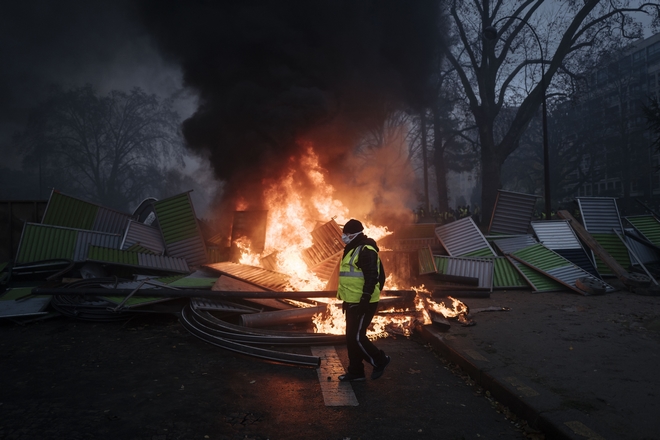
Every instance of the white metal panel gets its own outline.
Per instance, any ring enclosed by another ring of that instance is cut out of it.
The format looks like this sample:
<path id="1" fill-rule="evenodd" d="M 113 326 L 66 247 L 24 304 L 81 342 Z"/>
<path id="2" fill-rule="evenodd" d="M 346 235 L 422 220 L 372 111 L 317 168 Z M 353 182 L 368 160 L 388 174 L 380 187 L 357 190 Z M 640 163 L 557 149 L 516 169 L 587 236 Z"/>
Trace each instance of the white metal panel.
<path id="1" fill-rule="evenodd" d="M 624 234 L 617 205 L 614 198 L 585 197 L 576 199 L 580 208 L 583 226 L 589 233 L 613 234 L 613 230 L 620 234 Z"/>
<path id="2" fill-rule="evenodd" d="M 513 253 L 517 251 L 538 243 L 535 238 L 529 235 L 523 235 L 516 237 L 511 237 L 503 239 L 495 240 L 493 242 L 498 249 L 505 255 Z"/>
<path id="3" fill-rule="evenodd" d="M 499 190 L 498 195 L 489 227 L 489 233 L 514 234 L 526 234 L 529 230 L 530 221 L 532 220 L 535 206 L 538 196 L 507 191 Z"/>
<path id="4" fill-rule="evenodd" d="M 164 254 L 165 246 L 160 230 L 156 228 L 136 221 L 130 220 L 125 231 L 121 248 L 123 250 L 127 249 L 135 244 L 138 244 L 160 255 Z"/>
<path id="5" fill-rule="evenodd" d="M 549 221 L 543 221 L 531 222 L 531 225 L 540 243 L 553 250 L 562 249 L 582 249 L 582 245 L 567 220 L 553 220 Z"/>
<path id="6" fill-rule="evenodd" d="M 138 262 L 140 267 L 151 268 L 176 272 L 182 272 L 186 273 L 190 271 L 185 259 L 150 254 L 138 253 Z"/>
<path id="7" fill-rule="evenodd" d="M 92 231 L 78 230 L 74 253 L 74 261 L 79 262 L 86 261 L 90 244 L 91 245 L 113 249 L 119 249 L 121 239 L 121 235 Z"/>
<path id="8" fill-rule="evenodd" d="M 478 288 L 483 288 L 492 289 L 493 281 L 493 268 L 494 264 L 492 259 L 466 258 L 462 258 L 442 256 L 436 256 L 435 258 L 446 260 L 446 268 L 443 274 L 448 275 L 453 275 L 462 277 L 479 278 Z"/>
<path id="9" fill-rule="evenodd" d="M 435 233 L 439 240 L 450 256 L 460 256 L 468 254 L 472 252 L 486 248 L 490 249 L 492 255 L 496 255 L 492 248 L 470 216 L 462 219 L 440 226 L 435 229 Z"/>
<path id="10" fill-rule="evenodd" d="M 181 258 L 185 258 L 190 266 L 196 266 L 204 264 L 207 262 L 206 248 L 201 236 L 200 234 L 186 239 L 172 243 L 167 246 L 167 255 L 172 257 Z"/>
<path id="11" fill-rule="evenodd" d="M 126 228 L 127 224 L 130 219 L 130 215 L 99 206 L 92 230 L 117 234 L 122 234 Z"/>

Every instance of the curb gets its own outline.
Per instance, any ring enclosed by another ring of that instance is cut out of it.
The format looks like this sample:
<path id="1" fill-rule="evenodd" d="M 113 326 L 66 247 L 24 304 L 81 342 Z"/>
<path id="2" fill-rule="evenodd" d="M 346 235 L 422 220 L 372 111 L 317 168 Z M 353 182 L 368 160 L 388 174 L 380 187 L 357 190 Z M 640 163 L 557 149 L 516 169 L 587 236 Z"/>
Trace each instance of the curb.
<path id="1" fill-rule="evenodd" d="M 444 333 L 437 330 L 431 324 L 415 328 L 423 340 L 429 344 L 449 361 L 457 365 L 464 371 L 478 384 L 486 390 L 500 403 L 507 407 L 515 414 L 526 421 L 533 428 L 542 432 L 547 440 L 574 440 L 583 436 L 575 437 L 564 427 L 556 423 L 541 411 L 528 402 L 513 389 L 510 385 L 485 371 L 457 350 L 446 343 L 443 338 Z"/>

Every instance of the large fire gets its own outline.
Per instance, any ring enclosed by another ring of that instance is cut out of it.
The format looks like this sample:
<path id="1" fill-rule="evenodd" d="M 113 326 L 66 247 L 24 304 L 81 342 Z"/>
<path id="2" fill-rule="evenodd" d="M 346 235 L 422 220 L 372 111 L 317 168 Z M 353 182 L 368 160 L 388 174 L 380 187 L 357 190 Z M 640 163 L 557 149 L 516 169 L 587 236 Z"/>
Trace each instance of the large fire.
<path id="1" fill-rule="evenodd" d="M 319 164 L 318 157 L 310 146 L 303 156 L 292 160 L 292 165 L 285 177 L 276 182 L 270 182 L 264 192 L 266 209 L 268 214 L 264 251 L 260 253 L 252 252 L 250 240 L 243 237 L 234 242 L 240 252 L 239 263 L 260 267 L 262 258 L 274 255 L 276 271 L 290 276 L 290 289 L 294 291 L 325 291 L 328 282 L 321 279 L 309 269 L 303 258 L 303 251 L 313 245 L 311 232 L 318 221 L 326 222 L 333 218 L 340 226 L 351 218 L 350 211 L 336 196 L 334 187 L 326 182 L 327 173 Z M 368 333 L 369 338 L 385 337 L 392 333 L 409 335 L 416 322 L 431 324 L 430 309 L 447 317 L 453 317 L 465 312 L 463 303 L 454 299 L 451 307 L 433 301 L 430 294 L 424 287 L 396 286 L 390 275 L 386 280 L 384 291 L 413 290 L 417 293 L 412 310 L 393 309 L 379 312 L 374 318 Z M 323 299 L 315 298 L 316 302 L 327 302 L 327 311 L 314 316 L 313 321 L 317 333 L 344 334 L 345 328 L 340 301 L 333 299 Z M 360 218 L 365 228 L 365 234 L 377 241 L 392 233 L 387 226 L 373 224 L 368 219 Z M 305 188 L 300 185 L 302 181 L 306 182 Z"/>

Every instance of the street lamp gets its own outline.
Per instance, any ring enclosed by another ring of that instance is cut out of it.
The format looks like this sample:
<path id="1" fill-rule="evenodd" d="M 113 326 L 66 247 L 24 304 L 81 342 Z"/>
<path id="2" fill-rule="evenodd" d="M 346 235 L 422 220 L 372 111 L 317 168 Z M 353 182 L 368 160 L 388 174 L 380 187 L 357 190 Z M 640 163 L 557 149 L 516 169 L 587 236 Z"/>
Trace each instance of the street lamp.
<path id="1" fill-rule="evenodd" d="M 495 40 L 499 37 L 497 28 L 494 26 L 499 22 L 506 19 L 516 19 L 527 25 L 533 34 L 539 46 L 541 61 L 541 66 L 542 74 L 540 83 L 542 95 L 542 119 L 543 141 L 544 175 L 544 191 L 546 219 L 551 219 L 551 201 L 550 182 L 549 159 L 548 134 L 547 121 L 547 109 L 545 75 L 545 68 L 544 70 L 545 61 L 542 44 L 534 28 L 525 20 L 519 17 L 513 16 L 507 16 L 498 20 L 490 26 L 483 29 L 483 36 L 488 40 Z"/>

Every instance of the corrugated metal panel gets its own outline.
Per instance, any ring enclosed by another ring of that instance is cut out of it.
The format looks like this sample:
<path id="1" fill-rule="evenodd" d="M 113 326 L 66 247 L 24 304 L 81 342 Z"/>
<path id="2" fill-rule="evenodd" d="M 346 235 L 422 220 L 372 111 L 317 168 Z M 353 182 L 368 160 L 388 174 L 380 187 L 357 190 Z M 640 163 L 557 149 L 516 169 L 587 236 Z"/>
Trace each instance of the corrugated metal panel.
<path id="1" fill-rule="evenodd" d="M 428 246 L 427 248 L 418 250 L 419 275 L 423 275 L 432 273 L 436 273 L 437 269 L 435 264 L 435 260 L 431 250 Z"/>
<path id="2" fill-rule="evenodd" d="M 43 224 L 73 228 L 91 230 L 94 224 L 98 210 L 98 206 L 60 193 L 53 189 L 42 220 Z"/>
<path id="3" fill-rule="evenodd" d="M 617 236 L 613 234 L 597 234 L 591 233 L 592 237 L 604 248 L 607 253 L 619 263 L 624 269 L 628 270 L 631 266 L 631 262 L 629 254 L 625 246 Z M 595 258 L 596 268 L 600 275 L 614 275 L 610 268 L 603 263 L 601 259 L 596 256 Z"/>
<path id="4" fill-rule="evenodd" d="M 512 192 L 499 190 L 493 214 L 489 228 L 489 233 L 518 234 L 526 234 L 529 229 L 529 224 L 532 219 L 535 205 L 538 197 L 533 195 Z"/>
<path id="5" fill-rule="evenodd" d="M 611 292 L 615 290 L 612 286 L 606 283 L 599 278 L 592 275 L 586 272 L 577 266 L 572 265 L 554 269 L 547 271 L 548 275 L 560 281 L 565 285 L 570 288 L 577 291 L 579 293 L 586 294 L 576 287 L 576 280 L 580 278 L 587 278 L 595 282 L 599 283 L 605 288 L 606 292 Z"/>
<path id="6" fill-rule="evenodd" d="M 510 254 L 517 251 L 528 247 L 538 243 L 535 238 L 529 235 L 522 235 L 522 236 L 499 239 L 493 241 L 494 245 L 505 255 Z"/>
<path id="7" fill-rule="evenodd" d="M 72 229 L 47 226 L 31 223 L 26 223 L 23 230 L 16 257 L 16 262 L 20 264 L 45 260 L 62 258 L 65 259 L 73 259 L 74 252 L 77 235 L 77 231 Z"/>
<path id="8" fill-rule="evenodd" d="M 336 221 L 332 220 L 313 230 L 311 234 L 313 239 L 313 245 L 309 248 L 303 250 L 303 258 L 308 267 L 311 269 L 336 255 L 339 252 L 343 252 L 344 244 L 341 239 L 342 233 Z"/>
<path id="9" fill-rule="evenodd" d="M 190 271 L 184 259 L 174 258 L 150 254 L 144 254 L 116 249 L 110 249 L 97 246 L 90 246 L 87 260 L 91 261 L 116 264 L 126 266 L 160 270 L 165 271 L 185 273 Z"/>
<path id="10" fill-rule="evenodd" d="M 185 259 L 190 266 L 196 266 L 207 262 L 206 246 L 201 233 L 188 192 L 180 195 L 154 203 L 154 208 L 163 237 L 166 248 L 166 252 L 168 256 Z"/>
<path id="11" fill-rule="evenodd" d="M 478 288 L 480 288 L 492 290 L 493 284 L 493 259 L 471 258 L 461 258 L 445 256 L 435 256 L 435 265 L 438 273 L 449 275 L 465 277 L 478 278 L 479 280 Z"/>
<path id="12" fill-rule="evenodd" d="M 234 246 L 234 242 L 240 238 L 245 237 L 249 239 L 251 250 L 255 253 L 262 253 L 265 248 L 265 244 L 267 223 L 267 217 L 268 211 L 235 211 L 233 217 L 231 240 L 231 245 Z"/>
<path id="13" fill-rule="evenodd" d="M 491 248 L 484 248 L 482 249 L 476 250 L 468 253 L 463 256 L 467 257 L 491 257 L 493 256 L 493 252 Z"/>
<path id="14" fill-rule="evenodd" d="M 266 270 L 261 268 L 228 262 L 222 262 L 204 265 L 204 267 L 220 273 L 252 284 L 267 290 L 278 291 L 283 291 L 290 287 L 288 275 Z"/>
<path id="15" fill-rule="evenodd" d="M 89 245 L 92 244 L 118 248 L 121 237 L 119 235 L 61 227 L 49 225 L 28 223 L 25 226 L 17 255 L 17 263 L 33 262 L 42 260 L 63 258 L 79 262 L 85 261 Z"/>
<path id="16" fill-rule="evenodd" d="M 139 265 L 138 260 L 138 253 L 102 247 L 91 245 L 89 249 L 87 256 L 90 261 L 114 263 L 125 265 L 135 266 Z"/>
<path id="17" fill-rule="evenodd" d="M 534 266 L 546 271 L 554 268 L 564 266 L 570 263 L 558 254 L 545 247 L 545 246 L 539 243 L 517 251 L 511 254 Z"/>
<path id="18" fill-rule="evenodd" d="M 658 261 L 659 257 L 658 252 L 652 248 L 632 238 L 627 236 L 629 234 L 644 240 L 648 241 L 646 237 L 642 236 L 638 230 L 630 228 L 625 228 L 626 234 L 624 238 L 634 254 L 643 264 L 652 263 Z"/>
<path id="19" fill-rule="evenodd" d="M 43 224 L 117 234 L 122 234 L 130 218 L 130 215 L 113 210 L 79 199 L 53 191 L 44 215 L 42 222 Z"/>
<path id="20" fill-rule="evenodd" d="M 317 276 L 319 278 L 326 281 L 330 279 L 334 271 L 338 266 L 342 256 L 343 251 L 336 254 L 332 257 L 326 260 L 322 263 L 316 266 L 312 270 Z"/>
<path id="21" fill-rule="evenodd" d="M 33 287 L 25 288 L 12 288 L 0 295 L 0 318 L 6 318 L 26 316 L 41 315 L 46 314 L 45 310 L 52 298 L 51 296 L 39 296 L 26 298 L 30 294 Z M 20 301 L 15 301 L 20 298 L 24 298 Z"/>
<path id="22" fill-rule="evenodd" d="M 581 249 L 559 249 L 554 251 L 572 263 L 578 266 L 595 277 L 599 277 L 598 273 L 593 263 L 584 249 L 580 248 Z"/>
<path id="23" fill-rule="evenodd" d="M 165 244 L 167 245 L 199 235 L 197 220 L 188 193 L 184 193 L 158 202 L 154 202 L 154 207 L 163 236 Z"/>
<path id="24" fill-rule="evenodd" d="M 660 223 L 654 216 L 629 216 L 624 218 L 638 231 L 640 235 L 653 244 L 660 247 Z"/>
<path id="25" fill-rule="evenodd" d="M 122 250 L 125 250 L 136 244 L 137 244 L 152 251 L 157 254 L 161 255 L 164 253 L 165 247 L 160 230 L 151 226 L 131 220 L 128 224 L 125 231 L 121 247 Z"/>
<path id="26" fill-rule="evenodd" d="M 530 223 L 540 243 L 553 250 L 564 249 L 583 249 L 574 231 L 567 220 L 550 220 L 540 222 L 536 221 Z"/>
<path id="27" fill-rule="evenodd" d="M 172 257 L 181 258 L 185 258 L 190 266 L 197 266 L 207 262 L 207 254 L 205 245 L 200 236 L 196 236 L 167 245 L 167 255 Z"/>
<path id="28" fill-rule="evenodd" d="M 140 267 L 148 267 L 167 271 L 185 273 L 191 272 L 185 259 L 165 256 L 137 253 L 138 257 L 138 263 Z"/>
<path id="29" fill-rule="evenodd" d="M 121 249 L 123 250 L 142 253 L 156 254 L 155 252 L 140 245 L 141 244 L 136 243 L 125 249 Z"/>
<path id="30" fill-rule="evenodd" d="M 536 270 L 553 279 L 565 286 L 580 293 L 584 293 L 577 288 L 575 283 L 577 279 L 582 277 L 591 279 L 600 283 L 612 290 L 612 288 L 604 283 L 600 279 L 596 277 L 565 259 L 560 255 L 541 244 L 537 244 L 513 253 L 512 256 Z"/>
<path id="31" fill-rule="evenodd" d="M 505 257 L 494 257 L 493 260 L 494 265 L 493 272 L 493 285 L 494 289 L 526 288 L 530 287 L 526 280 L 518 271 L 512 263 Z"/>
<path id="32" fill-rule="evenodd" d="M 118 250 L 121 239 L 121 236 L 113 234 L 89 231 L 78 231 L 78 233 L 74 255 L 74 261 L 80 262 L 86 260 L 88 256 L 88 252 L 90 245 Z"/>
<path id="33" fill-rule="evenodd" d="M 532 287 L 535 292 L 552 292 L 564 290 L 564 286 L 551 278 L 541 273 L 510 257 L 507 257 L 509 260 L 519 272 L 527 281 Z"/>
<path id="34" fill-rule="evenodd" d="M 496 254 L 492 249 L 483 235 L 470 216 L 466 218 L 440 226 L 435 229 L 435 233 L 439 240 L 450 256 L 463 256 L 471 252 L 478 251 L 486 248 L 490 250 L 492 256 Z"/>
<path id="35" fill-rule="evenodd" d="M 591 198 L 586 198 L 577 198 L 580 209 L 583 225 L 587 231 L 593 234 L 613 234 L 613 229 L 617 231 L 619 234 L 623 234 L 623 230 L 615 198 L 599 198 L 595 197 Z"/>
<path id="36" fill-rule="evenodd" d="M 203 289 L 208 288 L 210 289 L 215 283 L 219 277 L 192 277 L 184 277 L 169 284 L 173 287 L 184 288 Z"/>

